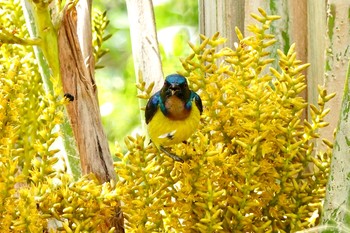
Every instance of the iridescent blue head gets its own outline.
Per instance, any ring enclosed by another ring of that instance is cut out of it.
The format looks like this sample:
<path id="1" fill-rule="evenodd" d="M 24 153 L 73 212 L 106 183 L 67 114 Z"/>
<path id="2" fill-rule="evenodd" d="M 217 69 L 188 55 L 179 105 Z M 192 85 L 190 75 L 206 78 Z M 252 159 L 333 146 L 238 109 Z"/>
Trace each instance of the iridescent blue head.
<path id="1" fill-rule="evenodd" d="M 163 101 L 174 95 L 185 102 L 189 100 L 191 96 L 191 92 L 188 86 L 188 84 L 186 78 L 180 75 L 176 74 L 173 74 L 166 77 L 164 84 L 160 92 L 160 95 Z"/>
<path id="2" fill-rule="evenodd" d="M 164 84 L 161 90 L 155 93 L 149 100 L 146 106 L 145 116 L 147 125 L 151 120 L 159 108 L 163 114 L 170 119 L 175 120 L 182 120 L 187 118 L 190 114 L 193 105 L 192 103 L 194 100 L 195 104 L 201 114 L 203 110 L 202 103 L 200 97 L 193 91 L 189 89 L 188 84 L 186 78 L 177 74 L 173 74 L 166 77 Z"/>

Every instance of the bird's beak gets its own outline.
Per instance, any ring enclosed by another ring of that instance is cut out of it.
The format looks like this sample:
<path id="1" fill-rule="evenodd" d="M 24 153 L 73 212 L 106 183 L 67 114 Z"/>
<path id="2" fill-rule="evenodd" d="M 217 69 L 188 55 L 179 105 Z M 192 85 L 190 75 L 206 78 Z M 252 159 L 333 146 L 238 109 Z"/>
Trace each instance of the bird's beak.
<path id="1" fill-rule="evenodd" d="M 179 91 L 180 91 L 180 89 L 178 85 L 177 84 L 173 84 L 169 87 L 170 93 L 171 91 L 171 95 L 173 95 Z"/>

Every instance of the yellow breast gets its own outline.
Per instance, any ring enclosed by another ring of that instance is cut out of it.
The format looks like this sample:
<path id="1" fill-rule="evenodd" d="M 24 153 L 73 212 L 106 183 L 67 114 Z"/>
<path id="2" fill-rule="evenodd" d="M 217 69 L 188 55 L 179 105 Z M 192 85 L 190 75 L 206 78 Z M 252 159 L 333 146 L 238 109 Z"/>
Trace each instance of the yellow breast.
<path id="1" fill-rule="evenodd" d="M 193 102 L 191 110 L 188 115 L 185 119 L 177 120 L 170 119 L 163 114 L 160 109 L 158 109 L 151 121 L 147 126 L 149 135 L 152 141 L 155 145 L 160 146 L 158 145 L 166 146 L 179 143 L 188 139 L 195 131 L 198 127 L 200 119 L 200 113 L 194 102 Z"/>

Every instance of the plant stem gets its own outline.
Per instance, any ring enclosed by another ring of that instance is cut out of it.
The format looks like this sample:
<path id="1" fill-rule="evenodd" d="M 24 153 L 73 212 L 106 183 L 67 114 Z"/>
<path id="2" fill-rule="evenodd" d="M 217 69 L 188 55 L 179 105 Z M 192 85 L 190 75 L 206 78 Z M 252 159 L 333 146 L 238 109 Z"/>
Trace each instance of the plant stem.
<path id="1" fill-rule="evenodd" d="M 48 4 L 42 3 L 35 3 L 30 0 L 21 0 L 22 7 L 26 21 L 26 24 L 31 38 L 39 38 L 37 46 L 34 46 L 34 52 L 37 59 L 39 68 L 44 86 L 46 92 L 54 96 L 58 94 L 63 96 L 62 91 L 59 58 L 58 50 L 57 29 L 54 27 Z M 65 158 L 66 161 L 75 178 L 79 177 L 81 173 L 79 164 L 80 164 L 77 147 L 69 121 L 68 114 L 64 108 L 64 117 L 63 122 L 59 127 L 62 134 L 63 144 L 60 149 Z"/>

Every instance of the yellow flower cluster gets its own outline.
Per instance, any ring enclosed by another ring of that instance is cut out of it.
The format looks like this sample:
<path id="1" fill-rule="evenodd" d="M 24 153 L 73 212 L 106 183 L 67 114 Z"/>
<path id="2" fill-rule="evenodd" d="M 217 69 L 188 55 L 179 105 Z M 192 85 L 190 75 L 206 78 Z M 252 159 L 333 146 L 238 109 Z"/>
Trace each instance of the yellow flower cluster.
<path id="1" fill-rule="evenodd" d="M 238 29 L 235 30 L 239 40 L 235 48 L 217 49 L 226 41 L 217 34 L 210 38 L 201 35 L 202 43 L 197 46 L 190 44 L 193 53 L 181 61 L 185 71 L 178 72 L 189 78 L 191 88 L 199 93 L 203 101 L 204 109 L 199 130 L 189 139 L 187 144 L 179 144 L 172 147 L 172 152 L 183 158 L 185 163 L 177 163 L 160 153 L 141 136 L 126 138 L 126 144 L 129 150 L 126 155 L 118 154 L 121 161 L 116 163 L 116 170 L 120 178 L 117 188 L 118 196 L 122 200 L 127 229 L 131 232 L 293 232 L 313 226 L 317 223 L 329 171 L 330 151 L 322 152 L 315 148 L 313 141 L 319 137 L 317 130 L 328 125 L 322 120 L 329 111 L 324 104 L 335 95 L 328 95 L 320 86 L 318 106 L 310 105 L 311 121 L 304 120 L 303 116 L 308 104 L 299 94 L 306 88 L 303 72 L 309 65 L 296 60 L 295 45 L 291 46 L 287 54 L 277 50 L 279 63 L 278 67 L 272 67 L 272 59 L 267 55 L 276 41 L 273 35 L 267 33 L 271 23 L 280 17 L 268 15 L 260 8 L 260 15 L 251 14 L 258 24 L 247 26 L 252 35 L 244 38 Z M 151 91 L 142 83 L 137 86 L 145 92 L 139 96 L 148 97 Z M 324 141 L 327 146 L 332 147 L 332 143 Z"/>
<path id="2" fill-rule="evenodd" d="M 57 170 L 57 150 L 52 148 L 53 143 L 59 135 L 57 125 L 62 123 L 64 106 L 67 102 L 53 77 L 54 93 L 47 93 L 43 87 L 39 70 L 32 47 L 18 44 L 6 44 L 10 41 L 3 38 L 10 38 L 12 43 L 22 42 L 29 37 L 25 25 L 23 14 L 19 0 L 1 2 L 0 27 L 0 163 L 0 232 L 107 232 L 113 232 L 108 223 L 116 214 L 116 209 L 118 204 L 114 185 L 109 183 L 101 184 L 92 176 L 86 176 L 75 181 L 72 176 L 66 173 L 66 169 Z M 5 37 L 11 33 L 12 37 Z"/>

